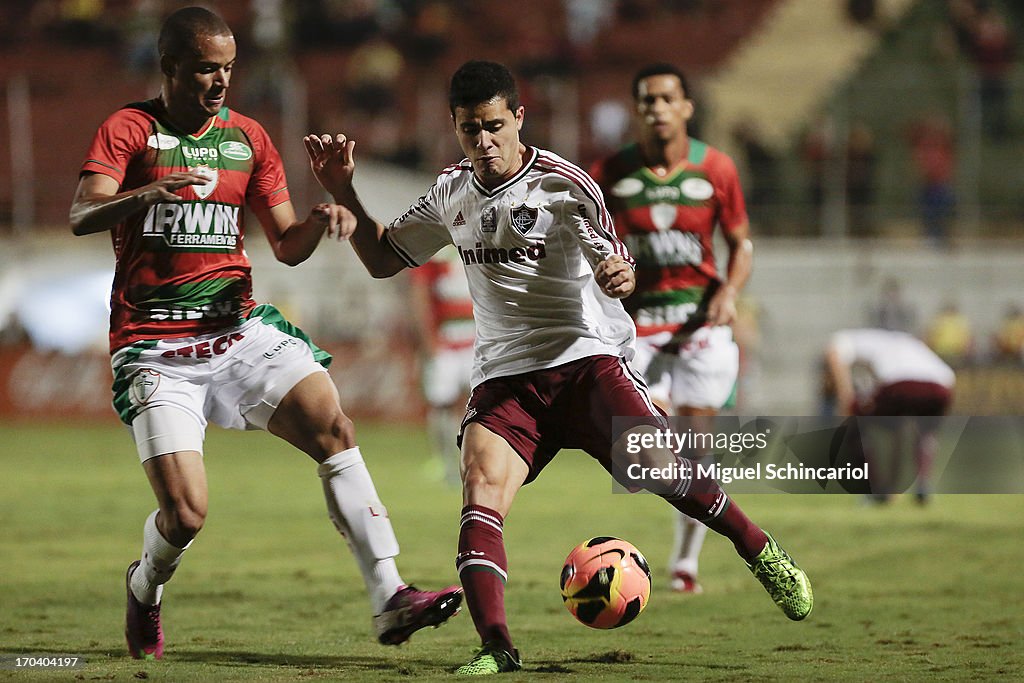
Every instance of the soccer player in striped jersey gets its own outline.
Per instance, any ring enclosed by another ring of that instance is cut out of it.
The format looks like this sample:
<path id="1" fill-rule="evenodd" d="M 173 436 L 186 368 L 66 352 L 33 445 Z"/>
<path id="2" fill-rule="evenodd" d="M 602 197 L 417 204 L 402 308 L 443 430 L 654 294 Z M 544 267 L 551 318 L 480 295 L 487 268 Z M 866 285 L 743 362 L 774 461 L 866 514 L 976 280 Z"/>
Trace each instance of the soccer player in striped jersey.
<path id="1" fill-rule="evenodd" d="M 447 485 L 459 484 L 459 471 L 455 440 L 469 393 L 472 369 L 475 328 L 471 301 L 463 264 L 454 248 L 446 248 L 437 253 L 429 262 L 412 271 L 413 305 L 416 316 L 422 360 L 422 390 L 428 406 L 428 428 L 434 449 L 434 462 Z"/>
<path id="2" fill-rule="evenodd" d="M 457 674 L 478 675 L 519 670 L 522 664 L 507 627 L 503 595 L 508 568 L 502 536 L 504 520 L 520 487 L 534 479 L 561 448 L 581 448 L 610 472 L 620 474 L 625 462 L 612 460 L 622 441 L 614 435 L 613 416 L 633 416 L 653 425 L 665 419 L 628 365 L 636 328 L 619 300 L 634 292 L 635 278 L 629 254 L 617 238 L 598 186 L 582 169 L 550 152 L 524 144 L 518 136 L 525 117 L 514 79 L 506 67 L 492 62 L 470 61 L 452 77 L 449 102 L 455 134 L 467 158 L 443 170 L 432 187 L 388 228 L 367 214 L 353 187 L 355 142 L 342 135 L 307 135 L 305 142 L 315 176 L 339 203 L 352 211 L 358 223 L 351 242 L 372 276 L 389 277 L 408 267 L 422 266 L 440 248 L 454 243 L 467 273 L 477 329 L 472 393 L 461 429 L 463 505 L 456 563 L 482 648 Z M 793 620 L 806 617 L 813 604 L 806 576 L 764 531 L 751 522 L 712 480 L 678 477 L 659 489 L 666 501 L 728 537 L 776 602 Z M 651 459 L 664 463 L 664 453 L 654 453 Z"/>
<path id="3" fill-rule="evenodd" d="M 356 442 L 353 424 L 340 408 L 337 390 L 325 370 L 332 358 L 270 305 L 258 305 L 251 299 L 251 268 L 243 244 L 243 205 L 248 205 L 260 223 L 278 260 L 293 266 L 309 258 L 324 234 L 346 239 L 354 225 L 342 207 L 321 203 L 299 222 L 291 205 L 280 156 L 260 124 L 223 106 L 235 63 L 235 40 L 222 18 L 203 8 L 191 7 L 172 13 L 163 24 L 159 39 L 162 90 L 157 98 L 125 106 L 102 123 L 83 164 L 69 219 L 75 235 L 110 231 L 116 258 L 110 321 L 114 406 L 129 429 L 159 506 L 144 522 L 142 557 L 128 566 L 126 637 L 133 658 L 161 659 L 165 643 L 160 618 L 162 590 L 206 520 L 208 493 L 202 452 L 207 420 L 232 429 L 266 429 L 316 460 L 330 517 L 354 553 L 370 595 L 378 639 L 385 644 L 403 643 L 415 630 L 442 622 L 459 608 L 462 591 L 456 586 L 434 594 L 405 586 L 396 568 L 397 541 Z"/>
<path id="4" fill-rule="evenodd" d="M 625 303 L 638 328 L 637 355 L 633 364 L 644 377 L 656 401 L 675 414 L 692 419 L 695 431 L 708 432 L 710 421 L 734 395 L 739 369 L 739 350 L 729 326 L 736 317 L 736 298 L 751 273 L 752 251 L 747 213 L 735 165 L 726 154 L 688 135 L 687 124 L 695 109 L 683 73 L 669 64 L 654 64 L 638 71 L 631 85 L 640 139 L 592 167 L 590 172 L 602 187 L 618 231 L 636 260 L 637 292 Z M 708 527 L 682 513 L 675 515 L 675 541 L 669 564 L 673 589 L 685 593 L 702 593 L 698 577 L 698 558 Z M 728 247 L 728 265 L 724 280 L 717 272 L 713 243 L 714 230 L 719 229 Z"/>

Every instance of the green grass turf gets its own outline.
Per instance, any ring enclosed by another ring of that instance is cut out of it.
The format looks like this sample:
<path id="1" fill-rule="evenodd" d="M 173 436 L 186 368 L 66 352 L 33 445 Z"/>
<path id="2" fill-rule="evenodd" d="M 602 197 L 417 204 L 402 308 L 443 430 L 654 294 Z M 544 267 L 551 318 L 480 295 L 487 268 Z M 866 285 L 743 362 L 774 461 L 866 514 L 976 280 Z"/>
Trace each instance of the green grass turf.
<path id="1" fill-rule="evenodd" d="M 722 539 L 709 537 L 701 562 L 706 594 L 693 598 L 669 593 L 663 567 L 671 536 L 670 511 L 659 499 L 644 495 L 613 495 L 601 469 L 581 453 L 565 452 L 539 479 L 521 492 L 505 528 L 511 569 L 507 603 L 512 632 L 524 658 L 525 672 L 502 680 L 901 681 L 1020 680 L 1024 675 L 1023 496 L 941 496 L 924 509 L 905 497 L 884 508 L 867 508 L 846 496 L 747 495 L 738 499 L 754 520 L 770 529 L 812 577 L 816 595 L 815 613 L 804 623 L 788 622 Z M 118 426 L 0 425 L 0 656 L 61 653 L 82 654 L 89 663 L 79 671 L 0 671 L 0 680 L 296 681 L 445 679 L 474 653 L 477 636 L 465 611 L 440 630 L 419 633 L 404 648 L 382 648 L 372 637 L 367 597 L 353 559 L 327 519 L 314 465 L 267 434 L 210 431 L 206 445 L 211 494 L 208 523 L 166 591 L 164 614 L 167 650 L 162 663 L 129 660 L 123 645 L 123 571 L 140 549 L 142 520 L 155 506 L 127 434 Z M 425 439 L 419 430 L 394 425 L 361 426 L 360 442 L 403 547 L 399 564 L 405 579 L 429 588 L 456 581 L 454 565 L 460 495 L 425 476 Z M 657 576 L 650 604 L 636 622 L 616 631 L 593 631 L 575 622 L 561 605 L 557 584 L 562 561 L 571 547 L 592 535 L 628 538 L 646 553 Z"/>

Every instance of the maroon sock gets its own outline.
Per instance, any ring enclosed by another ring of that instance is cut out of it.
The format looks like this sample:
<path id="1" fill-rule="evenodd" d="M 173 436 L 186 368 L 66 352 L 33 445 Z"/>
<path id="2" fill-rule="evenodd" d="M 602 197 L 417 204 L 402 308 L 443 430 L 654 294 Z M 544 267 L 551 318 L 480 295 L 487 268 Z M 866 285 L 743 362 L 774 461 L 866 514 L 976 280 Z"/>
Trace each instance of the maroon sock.
<path id="1" fill-rule="evenodd" d="M 710 529 L 730 539 L 741 557 L 749 563 L 762 551 L 767 541 L 767 537 L 762 529 L 752 522 L 721 488 L 715 480 L 697 476 L 698 468 L 692 467 L 694 478 L 686 488 L 684 483 L 678 487 L 687 491 L 681 496 L 664 496 L 677 510 L 703 523 Z"/>
<path id="2" fill-rule="evenodd" d="M 512 644 L 507 625 L 504 603 L 504 590 L 507 577 L 507 563 L 502 534 L 503 517 L 494 510 L 478 505 L 467 505 L 462 511 L 458 550 L 456 564 L 469 610 L 482 642 L 497 641 L 511 652 Z"/>

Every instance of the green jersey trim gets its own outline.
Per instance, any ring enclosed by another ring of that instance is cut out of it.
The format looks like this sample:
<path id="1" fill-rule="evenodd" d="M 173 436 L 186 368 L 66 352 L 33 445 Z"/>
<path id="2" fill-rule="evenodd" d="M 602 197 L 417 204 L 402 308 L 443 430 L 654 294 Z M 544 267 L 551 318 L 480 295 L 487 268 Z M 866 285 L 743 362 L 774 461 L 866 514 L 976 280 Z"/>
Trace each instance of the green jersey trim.
<path id="1" fill-rule="evenodd" d="M 318 347 L 301 329 L 288 321 L 272 304 L 261 304 L 253 309 L 247 319 L 260 318 L 262 322 L 304 342 L 309 347 L 313 354 L 314 360 L 325 368 L 329 367 L 333 360 L 331 354 Z"/>
<path id="2" fill-rule="evenodd" d="M 693 138 L 689 138 L 689 144 L 688 161 L 690 164 L 699 165 L 704 163 L 708 152 L 708 145 L 701 141 Z"/>

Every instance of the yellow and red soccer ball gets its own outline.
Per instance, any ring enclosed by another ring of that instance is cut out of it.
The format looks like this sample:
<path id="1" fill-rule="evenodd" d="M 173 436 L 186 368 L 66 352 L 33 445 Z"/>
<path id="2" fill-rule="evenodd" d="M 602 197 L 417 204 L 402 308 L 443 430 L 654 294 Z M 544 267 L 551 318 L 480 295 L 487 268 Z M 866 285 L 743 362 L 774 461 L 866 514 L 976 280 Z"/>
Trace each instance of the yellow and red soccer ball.
<path id="1" fill-rule="evenodd" d="M 563 602 L 571 614 L 582 623 L 592 628 L 609 629 L 620 627 L 634 620 L 643 610 L 649 599 L 651 587 L 651 575 L 647 560 L 632 543 L 613 537 L 594 537 L 574 548 L 567 557 L 560 576 L 560 586 Z"/>

